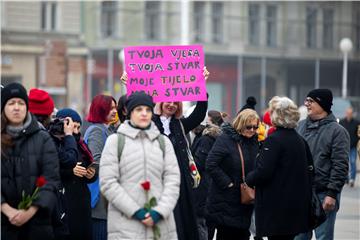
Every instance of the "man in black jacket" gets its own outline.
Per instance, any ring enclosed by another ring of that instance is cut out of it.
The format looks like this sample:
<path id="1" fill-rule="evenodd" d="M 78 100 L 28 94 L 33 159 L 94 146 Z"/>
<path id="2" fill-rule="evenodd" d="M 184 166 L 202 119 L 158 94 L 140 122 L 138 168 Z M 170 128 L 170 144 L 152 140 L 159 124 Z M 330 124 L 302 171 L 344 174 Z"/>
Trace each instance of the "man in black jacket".
<path id="1" fill-rule="evenodd" d="M 354 187 L 354 184 L 356 176 L 356 172 L 357 168 L 356 169 L 357 149 L 357 144 L 359 140 L 359 137 L 357 133 L 357 130 L 360 125 L 360 122 L 353 117 L 353 110 L 350 106 L 346 111 L 346 116 L 345 118 L 340 120 L 340 124 L 348 131 L 350 138 L 350 150 L 349 163 L 350 167 L 349 182 L 350 187 Z"/>
<path id="2" fill-rule="evenodd" d="M 333 97 L 331 91 L 327 89 L 313 89 L 307 96 L 304 103 L 307 108 L 308 113 L 308 117 L 299 123 L 298 130 L 299 134 L 306 140 L 310 148 L 313 157 L 315 169 L 315 175 L 314 182 L 317 193 L 320 199 L 323 203 L 323 207 L 327 215 L 327 220 L 314 231 L 317 239 L 334 240 L 334 230 L 336 215 L 340 205 L 339 201 L 342 188 L 348 176 L 348 160 L 350 145 L 349 135 L 345 129 L 337 122 L 335 117 L 331 111 Z M 311 239 L 311 233 L 298 235 L 295 240 Z"/>

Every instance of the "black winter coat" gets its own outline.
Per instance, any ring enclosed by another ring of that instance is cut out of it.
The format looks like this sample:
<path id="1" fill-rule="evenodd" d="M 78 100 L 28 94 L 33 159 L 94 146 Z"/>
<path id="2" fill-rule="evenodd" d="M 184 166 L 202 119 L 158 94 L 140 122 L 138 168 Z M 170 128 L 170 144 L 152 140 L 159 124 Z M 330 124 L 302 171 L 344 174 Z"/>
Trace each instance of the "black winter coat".
<path id="1" fill-rule="evenodd" d="M 60 170 L 65 169 L 73 169 L 76 165 L 79 155 L 77 148 L 77 144 L 74 137 L 70 135 L 64 137 L 64 138 L 60 140 L 59 138 L 52 136 L 56 146 L 58 153 L 60 166 Z"/>
<path id="2" fill-rule="evenodd" d="M 32 118 L 29 126 L 21 132 L 19 136 L 13 139 L 15 145 L 2 154 L 1 159 L 1 203 L 7 203 L 12 207 L 16 208 L 21 199 L 23 189 L 26 195 L 32 194 L 36 187 L 36 179 L 40 176 L 44 176 L 47 182 L 44 186 L 41 187 L 37 199 L 32 203 L 40 209 L 26 224 L 19 228 L 12 225 L 4 214 L 1 214 L 1 225 L 2 239 L 12 240 L 19 239 L 23 240 L 32 239 L 53 239 L 54 235 L 51 223 L 51 216 L 56 200 L 56 196 L 55 192 L 58 188 L 60 183 L 58 155 L 53 141 L 48 133 L 40 129 L 35 117 L 30 114 L 27 115 Z"/>
<path id="3" fill-rule="evenodd" d="M 77 162 L 81 162 L 81 165 L 85 167 L 89 165 L 92 161 L 82 152 L 80 147 L 73 136 L 66 136 L 61 140 L 54 138 L 58 151 L 60 162 L 60 168 L 61 182 L 65 189 L 66 211 L 66 224 L 68 225 L 69 235 L 66 239 L 71 240 L 86 240 L 92 238 L 90 194 L 87 184 L 95 181 L 97 176 L 96 174 L 92 179 L 88 179 L 85 177 L 81 178 L 73 174 L 73 169 Z"/>
<path id="4" fill-rule="evenodd" d="M 256 186 L 255 212 L 256 216 L 256 226 L 257 236 L 265 236 L 295 234 L 308 231 L 309 227 L 308 219 L 310 208 L 311 186 L 308 164 L 312 162 L 311 152 L 304 139 L 293 129 L 276 128 L 278 129 L 266 139 L 256 162 L 256 169 L 248 174 L 246 178 L 247 184 L 251 186 Z"/>
<path id="5" fill-rule="evenodd" d="M 209 153 L 217 137 L 220 135 L 221 131 L 219 127 L 210 125 L 206 127 L 202 134 L 203 134 L 198 140 L 197 142 L 193 144 L 192 149 L 196 164 L 199 172 L 201 176 L 201 180 L 200 184 L 198 188 L 194 189 L 195 204 L 196 212 L 197 216 L 203 218 L 205 217 L 205 211 L 206 199 L 207 199 L 210 182 L 210 177 L 205 168 L 206 166 L 206 160 Z"/>
<path id="6" fill-rule="evenodd" d="M 174 210 L 174 215 L 177 229 L 178 239 L 181 240 L 195 240 L 199 239 L 194 206 L 192 186 L 192 179 L 190 174 L 188 157 L 186 149 L 187 145 L 182 129 L 180 125 L 180 121 L 182 122 L 186 134 L 200 124 L 205 117 L 207 109 L 207 101 L 199 101 L 194 110 L 188 118 L 176 119 L 173 117 L 170 122 L 170 135 L 168 136 L 172 143 L 176 154 L 181 174 L 180 195 Z M 153 120 L 162 134 L 164 134 L 164 129 L 159 115 L 154 115 Z"/>
<path id="7" fill-rule="evenodd" d="M 350 139 L 350 148 L 356 148 L 357 144 L 360 139 L 360 138 L 357 133 L 358 129 L 358 126 L 360 126 L 360 121 L 357 121 L 359 120 L 353 118 L 349 121 L 345 118 L 343 119 L 341 119 L 339 123 L 348 131 Z"/>
<path id="8" fill-rule="evenodd" d="M 93 178 L 89 179 L 85 177 L 81 178 L 74 175 L 72 169 L 65 169 L 61 171 L 61 176 L 64 186 L 66 190 L 66 195 L 68 214 L 68 219 L 70 234 L 69 240 L 83 240 L 92 239 L 92 230 L 91 207 L 91 198 L 89 189 L 86 185 L 95 181 L 98 176 L 96 172 Z M 88 163 L 93 161 L 88 158 L 93 156 L 87 156 L 81 149 L 78 144 L 79 157 L 78 162 L 80 162 L 83 167 L 90 165 Z M 83 146 L 87 147 L 85 144 Z"/>
<path id="9" fill-rule="evenodd" d="M 212 180 L 206 206 L 206 212 L 208 220 L 212 222 L 217 226 L 221 226 L 237 228 L 246 230 L 250 227 L 253 205 L 247 205 L 241 204 L 240 197 L 240 187 L 242 171 L 240 156 L 238 149 L 237 144 L 241 146 L 243 153 L 245 165 L 245 174 L 253 170 L 255 163 L 255 159 L 259 149 L 256 135 L 251 138 L 247 138 L 239 134 L 230 124 L 226 123 L 222 127 L 223 134 L 217 138 L 207 159 L 206 166 L 206 170 L 209 174 Z M 231 182 L 235 185 L 232 187 L 228 187 Z"/>

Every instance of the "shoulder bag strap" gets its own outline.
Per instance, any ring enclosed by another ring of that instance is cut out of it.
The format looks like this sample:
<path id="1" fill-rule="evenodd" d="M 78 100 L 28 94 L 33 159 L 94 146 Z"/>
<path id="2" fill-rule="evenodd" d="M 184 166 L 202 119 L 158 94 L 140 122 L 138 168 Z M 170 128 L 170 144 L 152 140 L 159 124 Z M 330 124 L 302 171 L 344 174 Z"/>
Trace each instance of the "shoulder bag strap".
<path id="1" fill-rule="evenodd" d="M 118 132 L 117 134 L 118 138 L 117 151 L 118 149 L 118 162 L 120 162 L 121 157 L 122 153 L 125 143 L 125 136 L 122 134 Z"/>
<path id="2" fill-rule="evenodd" d="M 165 142 L 164 135 L 160 134 L 157 138 L 161 149 L 163 153 L 163 158 L 165 155 Z"/>
<path id="3" fill-rule="evenodd" d="M 237 144 L 240 156 L 242 168 L 242 179 L 245 184 L 245 169 L 243 156 L 242 151 L 240 144 Z"/>
<path id="4" fill-rule="evenodd" d="M 187 145 L 189 149 L 190 145 L 186 136 L 184 127 L 180 119 L 179 121 L 182 131 L 184 137 Z"/>

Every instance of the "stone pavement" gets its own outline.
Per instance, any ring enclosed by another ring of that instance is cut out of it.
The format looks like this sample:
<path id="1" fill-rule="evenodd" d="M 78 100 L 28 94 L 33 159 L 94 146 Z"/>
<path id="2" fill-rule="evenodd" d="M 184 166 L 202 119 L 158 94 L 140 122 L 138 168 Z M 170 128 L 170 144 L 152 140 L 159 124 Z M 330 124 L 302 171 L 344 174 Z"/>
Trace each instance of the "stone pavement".
<path id="1" fill-rule="evenodd" d="M 356 183 L 354 188 L 351 188 L 347 185 L 345 185 L 341 196 L 340 204 L 340 209 L 337 215 L 336 223 L 335 228 L 335 240 L 360 240 L 360 175 L 358 172 Z"/>

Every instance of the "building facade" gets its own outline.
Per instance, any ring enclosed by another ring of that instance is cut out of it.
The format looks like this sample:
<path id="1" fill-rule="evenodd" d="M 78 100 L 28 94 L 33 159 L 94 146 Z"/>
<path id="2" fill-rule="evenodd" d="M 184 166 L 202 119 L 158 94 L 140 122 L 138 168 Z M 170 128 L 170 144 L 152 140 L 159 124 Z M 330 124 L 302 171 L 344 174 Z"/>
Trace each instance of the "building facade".
<path id="1" fill-rule="evenodd" d="M 226 111 L 233 116 L 244 103 L 247 96 L 255 96 L 258 101 L 257 109 L 259 112 L 266 107 L 267 102 L 273 95 L 287 95 L 301 105 L 306 94 L 311 89 L 317 87 L 330 88 L 336 96 L 341 96 L 343 55 L 339 48 L 339 41 L 345 37 L 352 39 L 353 49 L 349 55 L 348 78 L 348 95 L 354 97 L 360 96 L 360 2 L 281 2 L 189 1 L 189 44 L 203 44 L 206 55 L 206 66 L 212 74 L 207 85 L 210 96 L 210 108 Z M 118 84 L 122 71 L 122 64 L 117 54 L 126 46 L 139 45 L 158 45 L 181 44 L 181 2 L 157 1 L 136 2 L 126 1 L 99 1 L 97 2 L 87 2 L 84 7 L 84 32 L 85 40 L 92 54 L 93 70 L 91 77 L 93 95 L 97 90 L 108 91 L 117 96 L 123 92 Z"/>
<path id="2" fill-rule="evenodd" d="M 339 41 L 346 36 L 353 41 L 353 49 L 349 54 L 348 77 L 348 95 L 353 98 L 360 97 L 360 2 L 246 2 L 224 1 L 189 1 L 187 11 L 188 21 L 187 44 L 203 44 L 206 56 L 205 63 L 211 74 L 207 86 L 210 97 L 209 108 L 228 112 L 232 117 L 250 95 L 255 96 L 258 101 L 257 109 L 259 112 L 265 108 L 268 100 L 275 95 L 287 95 L 301 105 L 306 94 L 311 89 L 317 87 L 331 88 L 335 96 L 341 96 L 343 59 L 343 55 L 339 48 Z M 57 107 L 70 106 L 84 112 L 92 97 L 99 93 L 108 93 L 117 98 L 125 91 L 119 80 L 123 70 L 120 53 L 124 47 L 138 45 L 175 45 L 183 43 L 182 38 L 183 9 L 181 1 L 92 1 L 70 2 L 57 1 L 31 2 L 16 2 L 2 1 L 1 6 L 2 57 L 1 66 L 2 72 L 1 81 L 3 85 L 13 81 L 22 82 L 27 88 L 38 87 L 47 90 L 54 97 Z"/>
<path id="3" fill-rule="evenodd" d="M 14 81 L 22 83 L 29 90 L 34 87 L 40 88 L 49 92 L 54 99 L 57 108 L 62 108 L 68 105 L 81 112 L 86 106 L 87 92 L 83 90 L 86 86 L 86 65 L 88 50 L 84 44 L 81 32 L 81 6 L 80 2 L 47 1 L 19 2 L 1 1 L 1 55 L 2 59 L 1 64 L 1 84 L 5 85 Z"/>

